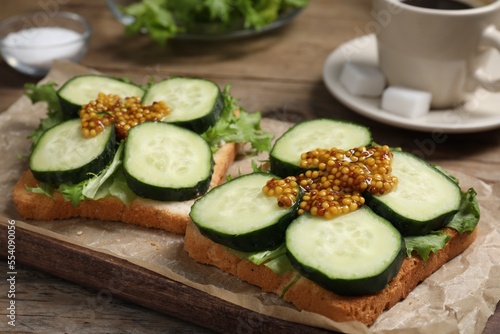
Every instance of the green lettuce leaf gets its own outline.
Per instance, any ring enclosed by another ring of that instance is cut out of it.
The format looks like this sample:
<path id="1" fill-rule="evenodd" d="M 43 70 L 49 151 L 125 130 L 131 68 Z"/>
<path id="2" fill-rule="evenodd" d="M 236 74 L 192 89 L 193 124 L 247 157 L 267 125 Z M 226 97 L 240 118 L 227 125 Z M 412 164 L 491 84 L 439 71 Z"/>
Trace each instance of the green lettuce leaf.
<path id="1" fill-rule="evenodd" d="M 419 256 L 425 261 L 427 261 L 431 252 L 434 253 L 444 248 L 444 247 L 451 237 L 443 231 L 437 231 L 423 236 L 413 236 L 405 237 L 404 239 L 406 247 L 407 256 L 411 258 L 414 251 Z"/>
<path id="2" fill-rule="evenodd" d="M 74 206 L 78 205 L 80 201 L 87 199 L 96 200 L 106 197 L 112 194 L 110 188 L 114 186 L 113 191 L 121 196 L 117 196 L 119 199 L 126 198 L 122 196 L 120 191 L 116 190 L 117 185 L 115 185 L 115 177 L 120 174 L 122 163 L 121 157 L 124 145 L 123 141 L 119 146 L 111 163 L 103 170 L 91 178 L 83 181 L 77 184 L 62 184 L 58 187 L 65 199 L 71 201 Z M 125 204 L 129 203 L 128 198 Z"/>
<path id="3" fill-rule="evenodd" d="M 297 272 L 293 279 L 285 286 L 280 295 L 281 298 L 283 298 L 288 291 L 302 276 Z"/>
<path id="4" fill-rule="evenodd" d="M 96 200 L 107 196 L 111 194 L 110 189 L 113 185 L 115 176 L 121 165 L 121 157 L 123 149 L 123 143 L 121 143 L 118 148 L 112 161 L 108 166 L 99 173 L 88 179 L 76 184 L 70 183 L 63 183 L 58 186 L 58 189 L 66 201 L 71 201 L 73 206 L 77 206 L 82 201 L 86 199 L 91 199 Z M 30 192 L 43 194 L 52 197 L 56 186 L 41 182 L 38 187 L 27 188 Z"/>
<path id="5" fill-rule="evenodd" d="M 244 143 L 250 143 L 251 147 L 255 154 L 268 151 L 270 150 L 272 138 L 271 134 L 261 129 L 260 125 L 261 117 L 261 113 L 249 113 L 240 106 L 235 98 L 230 95 L 230 87 L 228 84 L 223 92 L 225 107 L 218 122 L 201 135 L 207 141 L 211 147 L 212 151 L 216 151 L 220 146 L 227 142 Z M 235 115 L 236 110 L 240 111 Z"/>
<path id="6" fill-rule="evenodd" d="M 232 253 L 243 259 L 249 260 L 250 261 L 257 265 L 259 265 L 276 258 L 282 255 L 286 254 L 286 248 L 285 244 L 282 244 L 271 250 L 267 250 L 259 252 L 244 252 L 240 251 L 227 247 L 227 250 Z"/>
<path id="7" fill-rule="evenodd" d="M 472 187 L 465 192 L 462 192 L 462 196 L 460 208 L 459 210 L 447 224 L 446 226 L 452 228 L 456 230 L 460 233 L 468 232 L 472 232 L 478 224 L 480 217 L 480 212 L 479 205 L 477 199 L 477 195 L 476 191 Z"/>
<path id="8" fill-rule="evenodd" d="M 180 30 L 171 11 L 167 8 L 168 4 L 168 0 L 142 0 L 144 1 L 131 4 L 123 9 L 124 13 L 134 17 L 134 22 L 126 27 L 126 34 L 129 35 L 140 33 L 145 29 L 148 33 L 152 40 L 160 45 L 164 45 L 167 40 L 175 36 Z"/>
<path id="9" fill-rule="evenodd" d="M 65 117 L 60 105 L 56 89 L 56 83 L 52 82 L 38 85 L 30 83 L 25 85 L 25 95 L 28 96 L 33 104 L 40 102 L 47 102 L 47 117 L 41 120 L 39 126 L 29 137 L 33 141 L 34 145 L 39 139 L 42 133 L 46 130 L 64 121 Z"/>
<path id="10" fill-rule="evenodd" d="M 127 6 L 121 9 L 124 13 L 133 17 L 134 21 L 126 27 L 126 34 L 131 35 L 147 32 L 154 42 L 160 45 L 165 45 L 166 41 L 183 32 L 189 32 L 208 31 L 216 33 L 223 33 L 241 26 L 258 30 L 275 21 L 283 10 L 291 7 L 300 8 L 307 6 L 310 0 L 206 0 L 202 1 L 196 0 L 143 0 Z"/>
<path id="11" fill-rule="evenodd" d="M 294 269 L 288 257 L 284 254 L 282 255 L 269 261 L 264 264 L 264 265 L 271 269 L 275 274 L 280 275 L 287 273 L 294 270 Z"/>
<path id="12" fill-rule="evenodd" d="M 55 190 L 56 189 L 54 185 L 46 183 L 41 183 L 37 186 L 39 187 L 31 187 L 25 186 L 26 190 L 33 193 L 40 194 L 47 196 L 51 198 L 53 197 L 53 194 Z"/>
<path id="13" fill-rule="evenodd" d="M 259 252 L 244 252 L 240 251 L 227 247 L 225 248 L 230 252 L 257 265 L 264 265 L 268 267 L 275 273 L 278 275 L 281 275 L 285 273 L 294 270 L 291 263 L 286 255 L 286 246 L 284 243 L 273 249 Z"/>
<path id="14" fill-rule="evenodd" d="M 78 206 L 79 203 L 85 199 L 85 195 L 84 197 L 83 192 L 84 184 L 87 182 L 85 181 L 82 182 L 77 184 L 67 183 L 60 184 L 58 189 L 61 193 L 63 197 L 66 201 L 71 201 L 71 202 L 74 207 Z"/>
<path id="15" fill-rule="evenodd" d="M 277 19 L 281 5 L 282 0 L 270 0 L 262 1 L 242 0 L 237 3 L 238 10 L 243 14 L 245 24 L 245 28 L 254 28 L 258 30 L 265 26 L 265 25 L 274 21 Z"/>
<path id="16" fill-rule="evenodd" d="M 138 197 L 127 185 L 125 177 L 123 173 L 123 168 L 119 168 L 113 176 L 113 182 L 108 190 L 109 194 L 117 198 L 127 205 L 130 205 L 133 200 Z"/>
<path id="17" fill-rule="evenodd" d="M 472 187 L 465 192 L 462 192 L 461 204 L 459 210 L 445 226 L 456 230 L 460 233 L 468 232 L 472 232 L 477 225 L 480 217 L 480 211 L 476 196 L 476 192 Z M 431 252 L 435 253 L 440 250 L 443 249 L 450 238 L 444 231 L 437 231 L 425 236 L 404 237 L 408 256 L 409 258 L 414 251 L 426 261 L 428 258 Z"/>
<path id="18" fill-rule="evenodd" d="M 220 21 L 226 23 L 230 21 L 230 18 L 233 8 L 230 0 L 204 0 L 204 4 L 207 8 L 208 16 L 210 21 Z"/>
<path id="19" fill-rule="evenodd" d="M 103 191 L 101 188 L 105 185 L 107 181 L 111 179 L 113 175 L 121 165 L 122 161 L 122 154 L 124 143 L 122 142 L 119 146 L 115 154 L 113 159 L 109 165 L 97 175 L 90 179 L 84 182 L 82 193 L 85 197 L 85 198 L 94 199 L 105 197 L 107 191 Z M 95 196 L 99 193 L 100 188 L 101 190 L 99 196 Z"/>
<path id="20" fill-rule="evenodd" d="M 283 3 L 284 6 L 287 6 L 298 7 L 298 8 L 307 6 L 309 2 L 309 0 L 284 0 Z"/>

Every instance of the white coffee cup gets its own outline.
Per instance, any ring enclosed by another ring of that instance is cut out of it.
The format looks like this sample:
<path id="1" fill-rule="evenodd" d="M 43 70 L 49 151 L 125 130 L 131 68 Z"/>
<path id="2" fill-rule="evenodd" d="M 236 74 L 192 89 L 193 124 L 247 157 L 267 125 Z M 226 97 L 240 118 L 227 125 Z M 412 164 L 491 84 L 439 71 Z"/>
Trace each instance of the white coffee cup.
<path id="1" fill-rule="evenodd" d="M 384 23 L 376 33 L 380 68 L 385 75 L 389 85 L 406 87 L 430 92 L 432 96 L 431 108 L 436 109 L 453 108 L 465 102 L 468 96 L 479 87 L 492 91 L 500 91 L 500 82 L 490 80 L 491 76 L 481 69 L 486 61 L 486 56 L 492 47 L 500 50 L 500 33 L 497 28 L 500 24 L 500 0 L 475 0 L 461 2 L 470 4 L 474 8 L 454 10 L 424 8 L 408 4 L 400 0 L 373 0 L 373 12 L 385 18 Z"/>

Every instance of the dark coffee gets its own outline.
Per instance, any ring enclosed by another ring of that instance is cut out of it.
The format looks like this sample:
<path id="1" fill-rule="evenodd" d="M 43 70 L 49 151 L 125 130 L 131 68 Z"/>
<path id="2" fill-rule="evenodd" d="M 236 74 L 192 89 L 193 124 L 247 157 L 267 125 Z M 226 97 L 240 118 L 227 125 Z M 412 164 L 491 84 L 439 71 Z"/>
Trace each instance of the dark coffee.
<path id="1" fill-rule="evenodd" d="M 452 10 L 457 10 L 470 9 L 475 7 L 464 2 L 456 0 L 402 0 L 402 4 L 403 3 L 414 6 L 433 9 Z"/>

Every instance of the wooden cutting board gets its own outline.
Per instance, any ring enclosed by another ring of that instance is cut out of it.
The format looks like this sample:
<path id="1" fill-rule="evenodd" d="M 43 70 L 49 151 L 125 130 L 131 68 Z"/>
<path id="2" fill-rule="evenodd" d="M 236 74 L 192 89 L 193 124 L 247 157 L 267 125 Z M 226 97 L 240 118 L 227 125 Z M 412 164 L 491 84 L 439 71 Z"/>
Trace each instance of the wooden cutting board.
<path id="1" fill-rule="evenodd" d="M 270 317 L 231 303 L 173 280 L 117 257 L 64 241 L 55 236 L 41 235 L 39 229 L 17 220 L 15 237 L 16 249 L 16 262 L 21 263 L 95 290 L 104 295 L 109 294 L 162 313 L 168 314 L 219 332 L 232 332 L 235 328 L 240 332 L 254 332 L 257 328 L 261 333 L 327 333 L 328 331 Z M 8 222 L 1 220 L 0 225 L 0 240 L 7 240 Z M 7 247 L 1 247 L 0 255 L 7 257 Z"/>

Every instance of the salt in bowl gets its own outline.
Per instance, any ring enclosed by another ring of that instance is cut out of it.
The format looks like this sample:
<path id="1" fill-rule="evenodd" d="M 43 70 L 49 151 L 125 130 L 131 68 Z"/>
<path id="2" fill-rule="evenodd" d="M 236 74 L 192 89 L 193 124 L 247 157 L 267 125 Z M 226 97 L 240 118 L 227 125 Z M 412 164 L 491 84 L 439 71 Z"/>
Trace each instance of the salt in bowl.
<path id="1" fill-rule="evenodd" d="M 33 76 L 43 76 L 49 71 L 54 60 L 67 60 L 78 62 L 87 52 L 92 31 L 92 27 L 89 21 L 78 14 L 67 12 L 48 13 L 41 11 L 21 14 L 7 19 L 0 23 L 0 49 L 3 59 L 13 68 L 25 74 Z"/>

